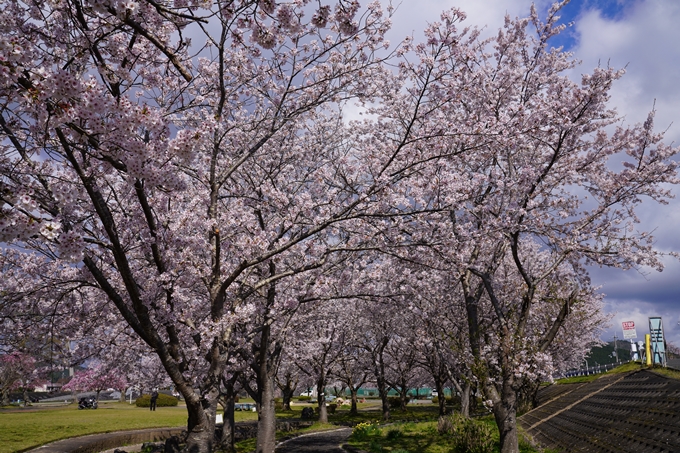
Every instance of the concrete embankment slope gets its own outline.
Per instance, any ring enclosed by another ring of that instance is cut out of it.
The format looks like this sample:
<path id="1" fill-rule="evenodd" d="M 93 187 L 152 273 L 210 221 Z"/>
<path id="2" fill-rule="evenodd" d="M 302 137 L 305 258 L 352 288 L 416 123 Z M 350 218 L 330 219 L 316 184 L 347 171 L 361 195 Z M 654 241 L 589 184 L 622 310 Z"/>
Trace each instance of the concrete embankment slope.
<path id="1" fill-rule="evenodd" d="M 590 383 L 553 385 L 541 390 L 539 394 L 540 406 L 519 418 L 520 424 L 542 446 L 563 452 L 615 453 L 680 452 L 680 381 L 662 376 L 650 371 L 643 370 L 627 373 L 606 375 Z"/>

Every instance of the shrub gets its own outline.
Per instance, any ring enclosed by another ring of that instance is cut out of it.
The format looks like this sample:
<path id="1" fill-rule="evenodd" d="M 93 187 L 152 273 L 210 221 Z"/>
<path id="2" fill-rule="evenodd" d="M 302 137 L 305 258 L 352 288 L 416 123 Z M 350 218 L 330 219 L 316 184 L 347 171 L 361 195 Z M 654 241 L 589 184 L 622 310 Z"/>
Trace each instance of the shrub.
<path id="1" fill-rule="evenodd" d="M 391 409 L 397 409 L 401 407 L 401 399 L 398 397 L 388 397 L 388 404 Z M 406 403 L 407 405 L 410 400 L 407 396 Z"/>
<path id="2" fill-rule="evenodd" d="M 170 395 L 159 393 L 156 403 L 157 407 L 163 407 L 178 406 L 178 399 Z M 151 396 L 148 394 L 144 394 L 138 398 L 135 403 L 137 407 L 150 407 L 150 400 Z"/>
<path id="3" fill-rule="evenodd" d="M 389 429 L 386 434 L 386 438 L 389 440 L 395 440 L 401 438 L 403 435 L 402 431 L 399 429 L 392 428 L 394 429 Z"/>
<path id="4" fill-rule="evenodd" d="M 374 439 L 370 441 L 368 448 L 370 453 L 381 453 L 385 452 L 381 444 L 378 440 Z"/>
<path id="5" fill-rule="evenodd" d="M 352 432 L 352 438 L 358 441 L 364 441 L 368 440 L 373 437 L 380 436 L 381 432 L 379 427 L 377 423 L 367 422 L 363 422 L 355 426 Z"/>
<path id="6" fill-rule="evenodd" d="M 458 413 L 440 418 L 438 422 L 438 430 L 440 434 L 451 436 L 453 445 L 453 452 L 458 453 L 492 453 L 494 450 L 494 443 L 492 436 L 491 428 L 487 425 L 481 422 L 467 418 Z"/>
<path id="7" fill-rule="evenodd" d="M 456 404 L 457 403 L 457 399 L 454 399 L 454 397 L 452 397 L 448 396 L 450 397 L 445 397 L 445 405 L 452 406 Z M 439 397 L 436 396 L 432 398 L 432 403 L 434 404 L 438 404 L 439 402 Z"/>
<path id="8" fill-rule="evenodd" d="M 311 396 L 299 396 L 298 398 L 297 396 L 297 400 L 301 402 L 306 402 L 311 400 Z"/>
<path id="9" fill-rule="evenodd" d="M 329 414 L 335 414 L 337 408 L 337 404 L 333 403 L 331 403 L 327 405 L 327 409 Z"/>

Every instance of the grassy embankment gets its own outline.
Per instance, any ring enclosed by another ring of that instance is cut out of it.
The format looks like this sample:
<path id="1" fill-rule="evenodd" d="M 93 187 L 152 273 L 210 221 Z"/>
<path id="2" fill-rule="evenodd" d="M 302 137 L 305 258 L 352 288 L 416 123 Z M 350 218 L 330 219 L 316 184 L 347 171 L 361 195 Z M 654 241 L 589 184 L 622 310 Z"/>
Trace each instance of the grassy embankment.
<path id="1" fill-rule="evenodd" d="M 452 451 L 452 436 L 438 433 L 437 424 L 434 420 L 430 422 L 399 423 L 389 426 L 377 426 L 359 439 L 355 435 L 349 443 L 353 446 L 372 453 L 448 453 Z M 671 378 L 680 379 L 680 372 L 661 368 L 650 368 L 644 367 L 638 362 L 628 362 L 606 373 L 602 374 L 569 378 L 556 381 L 557 384 L 570 384 L 594 381 L 606 374 L 612 374 L 623 373 L 645 369 L 658 373 Z M 483 423 L 487 424 L 494 444 L 493 451 L 498 451 L 498 432 L 493 417 L 489 416 L 478 419 Z M 527 442 L 521 439 L 520 446 L 520 451 L 524 453 L 538 452 Z"/>
<path id="2" fill-rule="evenodd" d="M 636 362 L 627 362 L 605 373 L 586 376 L 579 376 L 562 379 L 555 381 L 556 384 L 570 384 L 594 381 L 602 376 L 607 375 L 642 370 L 648 370 L 673 379 L 680 379 L 680 371 L 673 370 L 660 367 L 661 366 L 651 367 L 644 366 L 638 361 Z"/>

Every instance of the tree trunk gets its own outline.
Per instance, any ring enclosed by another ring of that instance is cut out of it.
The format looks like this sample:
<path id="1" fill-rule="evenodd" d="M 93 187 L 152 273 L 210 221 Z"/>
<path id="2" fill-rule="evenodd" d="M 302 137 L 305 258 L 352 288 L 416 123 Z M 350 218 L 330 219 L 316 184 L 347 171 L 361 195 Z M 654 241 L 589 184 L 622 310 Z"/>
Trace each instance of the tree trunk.
<path id="1" fill-rule="evenodd" d="M 182 452 L 191 453 L 212 453 L 215 434 L 215 420 L 214 415 L 216 411 L 217 398 L 212 398 L 207 401 L 200 398 L 194 391 L 184 395 L 188 414 L 187 434 L 186 445 Z"/>
<path id="2" fill-rule="evenodd" d="M 466 379 L 462 388 L 461 397 L 461 414 L 466 417 L 470 418 L 470 409 L 471 387 L 471 383 Z"/>
<path id="3" fill-rule="evenodd" d="M 381 379 L 377 379 L 378 390 L 382 403 L 382 417 L 384 421 L 389 421 L 390 413 L 388 397 L 388 390 L 384 379 L 380 378 Z"/>
<path id="4" fill-rule="evenodd" d="M 291 407 L 290 405 L 294 393 L 294 389 L 289 386 L 286 386 L 281 388 L 283 400 L 283 410 L 291 411 Z"/>
<path id="5" fill-rule="evenodd" d="M 27 387 L 23 387 L 23 404 L 25 408 L 28 404 L 28 389 Z"/>
<path id="6" fill-rule="evenodd" d="M 399 392 L 400 404 L 400 410 L 405 412 L 407 408 L 408 398 L 408 388 L 404 386 L 402 386 Z"/>
<path id="7" fill-rule="evenodd" d="M 258 392 L 260 396 L 260 401 L 258 415 L 257 438 L 256 453 L 274 453 L 275 446 L 276 420 L 274 394 L 274 378 L 267 373 L 263 376 L 260 376 L 258 380 Z"/>
<path id="8" fill-rule="evenodd" d="M 444 387 L 443 382 L 438 378 L 435 382 L 435 386 L 438 396 L 439 416 L 445 416 L 447 411 L 446 408 L 446 400 L 444 392 Z"/>
<path id="9" fill-rule="evenodd" d="M 500 395 L 493 383 L 486 389 L 485 393 L 493 403 L 493 414 L 499 430 L 500 440 L 500 453 L 519 453 L 517 424 L 516 417 L 517 409 L 516 405 L 517 401 L 517 397 L 516 392 L 513 387 L 513 381 L 511 377 L 505 376 L 504 382 L 500 385 Z"/>
<path id="10" fill-rule="evenodd" d="M 358 388 L 356 388 L 352 385 L 350 385 L 351 403 L 350 415 L 356 415 L 358 411 L 357 407 L 358 399 Z"/>
<path id="11" fill-rule="evenodd" d="M 8 406 L 10 405 L 9 390 L 8 388 L 3 388 L 1 394 L 1 405 L 4 406 Z"/>
<path id="12" fill-rule="evenodd" d="M 291 409 L 291 401 L 294 395 L 295 390 L 298 385 L 298 378 L 293 378 L 292 373 L 286 372 L 283 377 L 283 383 L 278 376 L 275 376 L 275 382 L 277 386 L 281 391 L 283 400 L 283 410 L 290 411 Z"/>
<path id="13" fill-rule="evenodd" d="M 325 399 L 325 392 L 326 380 L 325 373 L 322 371 L 319 375 L 317 381 L 317 400 L 319 415 L 319 419 L 318 419 L 320 423 L 328 423 L 328 416 L 326 404 Z"/>
<path id="14" fill-rule="evenodd" d="M 235 431 L 235 392 L 233 388 L 233 382 L 232 385 L 227 387 L 224 397 L 224 421 L 220 441 L 221 448 L 227 453 L 231 453 L 235 452 L 235 437 L 234 439 Z"/>

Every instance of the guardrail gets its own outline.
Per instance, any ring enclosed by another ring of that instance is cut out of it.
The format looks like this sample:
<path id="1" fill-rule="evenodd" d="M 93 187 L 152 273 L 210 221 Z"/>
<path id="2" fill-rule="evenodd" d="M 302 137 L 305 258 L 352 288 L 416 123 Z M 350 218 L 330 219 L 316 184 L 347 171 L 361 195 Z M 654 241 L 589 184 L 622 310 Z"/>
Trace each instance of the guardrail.
<path id="1" fill-rule="evenodd" d="M 621 365 L 623 363 L 619 362 L 620 363 L 614 363 L 599 365 L 601 364 L 596 364 L 595 366 L 591 366 L 578 369 L 570 370 L 564 373 L 553 377 L 558 378 L 562 378 L 600 374 L 608 371 Z"/>

